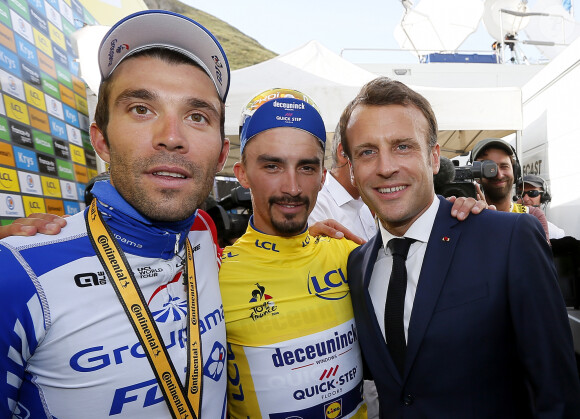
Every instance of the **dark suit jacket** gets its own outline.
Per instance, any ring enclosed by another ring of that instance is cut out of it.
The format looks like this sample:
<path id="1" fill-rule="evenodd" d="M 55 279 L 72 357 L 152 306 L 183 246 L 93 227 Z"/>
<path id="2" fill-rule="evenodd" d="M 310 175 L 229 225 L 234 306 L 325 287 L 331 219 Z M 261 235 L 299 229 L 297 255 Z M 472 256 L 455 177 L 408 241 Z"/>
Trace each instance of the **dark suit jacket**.
<path id="1" fill-rule="evenodd" d="M 351 253 L 348 265 L 348 275 L 359 338 L 365 360 L 377 386 L 382 418 L 514 418 L 521 417 L 580 418 L 580 386 L 567 314 L 546 238 L 539 222 L 533 216 L 490 211 L 470 216 L 462 223 L 451 217 L 451 204 L 440 197 L 441 202 L 429 240 L 419 280 L 408 331 L 408 343 L 404 377 L 400 376 L 393 362 L 379 327 L 368 291 L 368 286 L 382 240 L 380 232 L 371 240 Z"/>

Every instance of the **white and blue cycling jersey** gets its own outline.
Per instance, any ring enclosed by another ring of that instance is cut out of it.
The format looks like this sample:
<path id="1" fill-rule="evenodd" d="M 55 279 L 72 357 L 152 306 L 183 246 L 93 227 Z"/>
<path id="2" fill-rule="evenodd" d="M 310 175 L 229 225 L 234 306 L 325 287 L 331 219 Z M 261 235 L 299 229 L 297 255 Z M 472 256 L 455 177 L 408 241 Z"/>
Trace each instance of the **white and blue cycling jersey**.
<path id="1" fill-rule="evenodd" d="M 170 414 L 139 340 L 92 247 L 87 234 L 83 213 L 67 218 L 67 226 L 57 236 L 13 237 L 0 241 L 0 418 L 146 418 L 171 418 Z M 126 255 L 132 270 L 152 313 L 173 363 L 183 383 L 187 364 L 186 336 L 187 298 L 181 276 L 184 256 L 184 241 L 187 236 L 192 244 L 197 282 L 203 362 L 202 392 L 202 418 L 224 418 L 226 406 L 226 376 L 224 372 L 226 339 L 222 305 L 219 291 L 217 247 L 210 229 L 211 219 L 200 212 L 184 222 L 152 225 L 127 204 L 108 182 L 98 182 L 92 190 L 99 201 L 99 208 Z"/>

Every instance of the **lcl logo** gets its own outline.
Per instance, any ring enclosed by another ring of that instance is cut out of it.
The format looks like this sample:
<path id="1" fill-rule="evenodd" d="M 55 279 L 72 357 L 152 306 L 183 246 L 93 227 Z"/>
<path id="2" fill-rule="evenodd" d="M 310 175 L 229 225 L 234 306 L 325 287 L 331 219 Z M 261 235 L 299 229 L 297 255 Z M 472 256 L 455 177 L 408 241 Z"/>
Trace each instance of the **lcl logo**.
<path id="1" fill-rule="evenodd" d="M 263 241 L 265 242 L 261 242 L 258 240 L 256 240 L 255 245 L 256 247 L 261 248 L 266 250 L 270 250 L 274 252 L 278 252 L 280 251 L 276 249 L 276 244 L 274 243 Z"/>

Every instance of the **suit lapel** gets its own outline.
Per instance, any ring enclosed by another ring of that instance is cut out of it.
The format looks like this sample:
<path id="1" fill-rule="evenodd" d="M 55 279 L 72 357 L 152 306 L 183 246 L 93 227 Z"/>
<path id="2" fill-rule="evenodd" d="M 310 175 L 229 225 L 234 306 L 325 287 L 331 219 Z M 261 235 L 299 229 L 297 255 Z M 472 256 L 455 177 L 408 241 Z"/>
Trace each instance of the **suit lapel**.
<path id="1" fill-rule="evenodd" d="M 418 352 L 446 278 L 460 234 L 459 230 L 451 228 L 459 222 L 451 216 L 451 204 L 442 199 L 437 214 L 430 236 L 422 266 L 412 311 L 408 333 L 408 341 L 405 368 L 405 376 L 407 376 Z"/>
<path id="2" fill-rule="evenodd" d="M 365 252 L 362 264 L 363 274 L 363 287 L 365 300 L 366 310 L 372 329 L 373 346 L 380 349 L 385 366 L 398 383 L 402 384 L 402 378 L 399 373 L 387 347 L 383 334 L 380 328 L 379 321 L 376 316 L 374 308 L 368 289 L 371 278 L 378 253 L 382 248 L 382 239 L 380 231 L 369 241 L 369 251 Z M 368 367 L 372 370 L 372 365 Z"/>

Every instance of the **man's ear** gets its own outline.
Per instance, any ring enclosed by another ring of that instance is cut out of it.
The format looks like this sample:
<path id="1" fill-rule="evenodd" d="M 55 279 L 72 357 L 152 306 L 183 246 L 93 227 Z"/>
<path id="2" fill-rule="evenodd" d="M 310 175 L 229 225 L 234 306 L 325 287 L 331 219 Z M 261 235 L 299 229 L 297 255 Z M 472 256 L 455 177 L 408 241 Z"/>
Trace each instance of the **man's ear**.
<path id="1" fill-rule="evenodd" d="M 216 174 L 223 170 L 228 158 L 230 147 L 230 142 L 228 138 L 224 138 L 224 139 L 218 162 L 216 169 Z"/>
<path id="2" fill-rule="evenodd" d="M 244 165 L 240 162 L 236 162 L 233 168 L 235 176 L 242 187 L 249 189 L 250 188 L 246 172 Z"/>
<path id="3" fill-rule="evenodd" d="M 349 158 L 348 162 L 349 166 L 350 178 L 351 183 L 355 188 L 356 186 L 355 179 L 354 175 L 353 166 L 351 161 Z"/>
<path id="4" fill-rule="evenodd" d="M 431 152 L 431 161 L 434 175 L 438 173 L 440 168 L 440 148 L 439 144 L 436 144 L 433 148 Z"/>
<path id="5" fill-rule="evenodd" d="M 110 162 L 110 151 L 104 136 L 102 132 L 95 123 L 92 123 L 90 127 L 90 135 L 91 143 L 93 147 L 101 159 L 108 163 Z"/>
<path id="6" fill-rule="evenodd" d="M 319 188 L 319 192 L 322 189 L 325 182 L 325 180 L 327 173 L 327 169 L 323 167 L 320 186 Z"/>

